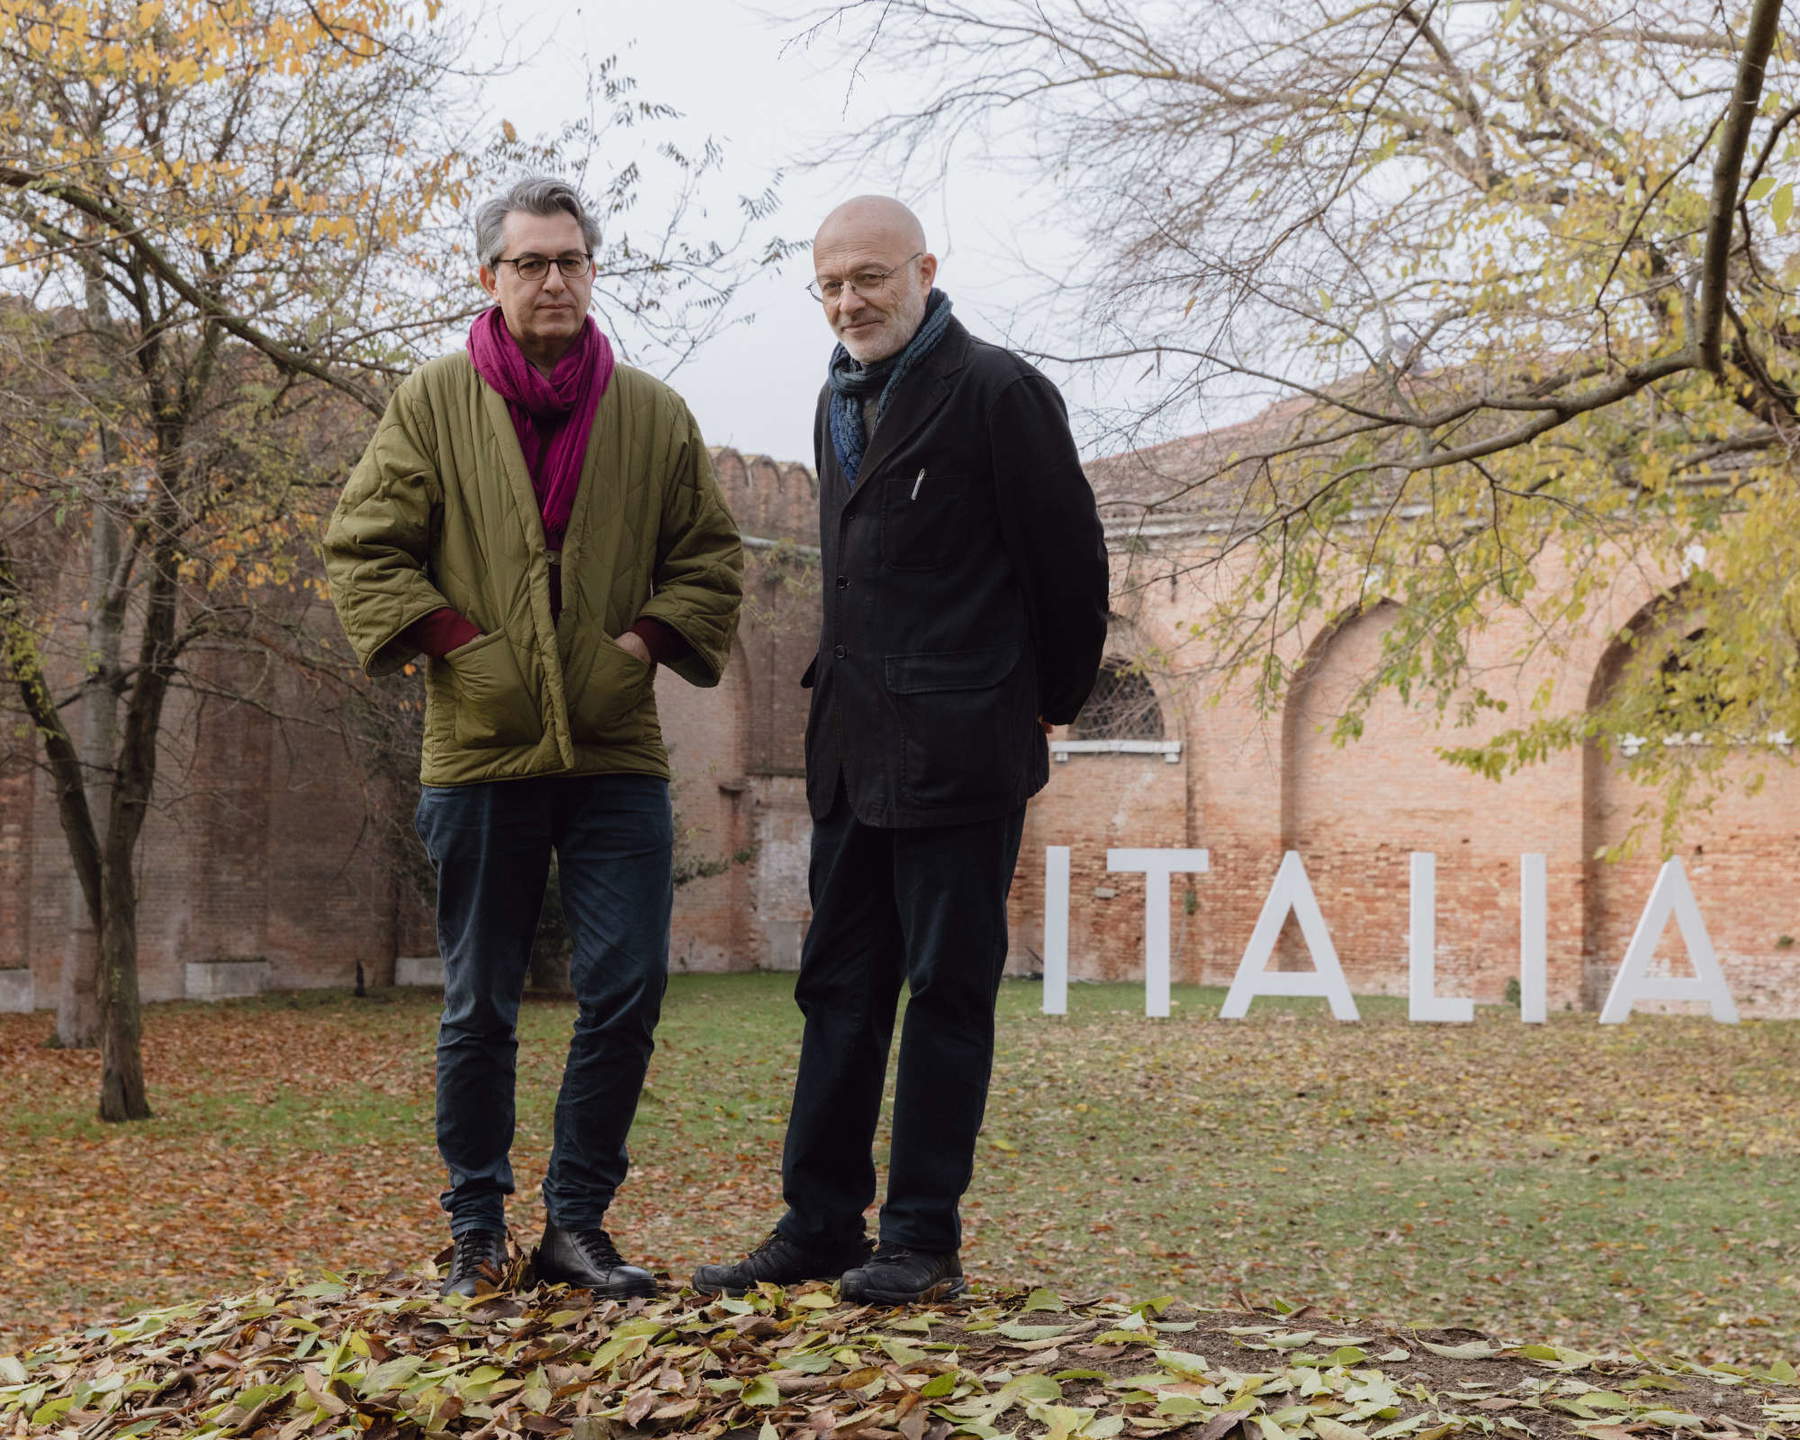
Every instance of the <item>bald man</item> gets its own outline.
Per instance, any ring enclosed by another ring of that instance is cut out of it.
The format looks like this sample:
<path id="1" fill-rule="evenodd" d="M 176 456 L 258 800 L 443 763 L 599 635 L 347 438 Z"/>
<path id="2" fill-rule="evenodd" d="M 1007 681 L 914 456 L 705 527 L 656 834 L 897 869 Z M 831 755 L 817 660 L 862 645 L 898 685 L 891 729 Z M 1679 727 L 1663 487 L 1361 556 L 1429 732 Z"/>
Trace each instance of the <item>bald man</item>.
<path id="1" fill-rule="evenodd" d="M 807 790 L 814 827 L 809 880 L 813 910 L 795 993 L 806 1023 L 782 1166 L 786 1212 L 768 1238 L 737 1263 L 700 1266 L 694 1287 L 708 1292 L 840 1277 L 843 1296 L 863 1304 L 945 1299 L 963 1290 L 959 1202 L 970 1181 L 992 1064 L 995 1000 L 1008 948 L 1006 906 L 1028 798 L 1048 780 L 1047 729 L 1075 718 L 1097 675 L 1107 622 L 1107 567 L 1100 524 L 1056 387 L 1020 357 L 971 336 L 953 317 L 918 218 L 896 199 L 864 196 L 834 209 L 814 237 L 815 295 L 837 340 L 815 417 L 823 597 L 819 650 L 800 683 L 813 689 L 806 741 Z M 873 1254 L 862 1218 L 877 1189 L 872 1148 L 901 983 L 910 991 L 898 1063 L 888 1183 Z"/>

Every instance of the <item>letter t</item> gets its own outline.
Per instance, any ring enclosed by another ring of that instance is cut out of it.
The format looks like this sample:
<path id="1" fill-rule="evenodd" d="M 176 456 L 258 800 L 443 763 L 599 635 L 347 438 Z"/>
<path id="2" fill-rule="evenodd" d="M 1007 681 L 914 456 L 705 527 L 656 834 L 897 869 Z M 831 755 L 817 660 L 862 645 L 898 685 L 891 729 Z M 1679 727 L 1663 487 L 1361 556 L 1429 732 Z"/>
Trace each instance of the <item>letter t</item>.
<path id="1" fill-rule="evenodd" d="M 1209 871 L 1209 852 L 1204 849 L 1108 849 L 1108 871 L 1145 874 L 1145 961 L 1146 1015 L 1166 1018 L 1170 1013 L 1170 876 L 1175 873 L 1204 873 Z"/>

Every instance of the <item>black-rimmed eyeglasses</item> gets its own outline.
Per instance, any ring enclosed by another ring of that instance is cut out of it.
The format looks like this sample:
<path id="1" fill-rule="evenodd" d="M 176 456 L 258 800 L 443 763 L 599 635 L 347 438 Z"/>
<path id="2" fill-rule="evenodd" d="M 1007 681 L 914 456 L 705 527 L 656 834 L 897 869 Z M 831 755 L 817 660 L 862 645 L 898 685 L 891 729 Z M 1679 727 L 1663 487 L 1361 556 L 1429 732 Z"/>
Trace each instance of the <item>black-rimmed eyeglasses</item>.
<path id="1" fill-rule="evenodd" d="M 495 266 L 511 263 L 520 279 L 530 281 L 543 280 L 553 262 L 564 278 L 573 280 L 586 276 L 592 270 L 593 260 L 590 252 L 568 252 L 552 258 L 534 254 L 528 254 L 516 257 L 501 257 L 494 262 Z"/>

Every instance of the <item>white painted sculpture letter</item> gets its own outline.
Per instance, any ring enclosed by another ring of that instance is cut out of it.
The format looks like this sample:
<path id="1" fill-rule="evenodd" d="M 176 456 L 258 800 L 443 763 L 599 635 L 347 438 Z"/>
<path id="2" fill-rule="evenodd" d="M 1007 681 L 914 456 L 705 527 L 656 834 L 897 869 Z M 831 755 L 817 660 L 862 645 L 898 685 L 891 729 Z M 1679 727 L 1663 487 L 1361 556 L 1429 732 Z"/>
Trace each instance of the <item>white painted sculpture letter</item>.
<path id="1" fill-rule="evenodd" d="M 1409 938 L 1409 1021 L 1468 1023 L 1474 1019 L 1473 1001 L 1465 997 L 1439 997 L 1435 989 L 1435 854 L 1414 851 L 1410 857 Z"/>
<path id="2" fill-rule="evenodd" d="M 1520 858 L 1520 1020 L 1527 1023 L 1542 1023 L 1546 1021 L 1547 959 L 1547 860 L 1543 854 L 1523 854 Z"/>
<path id="3" fill-rule="evenodd" d="M 1068 941 L 1070 901 L 1070 846 L 1047 846 L 1045 853 L 1042 1013 L 1058 1015 L 1067 1013 Z"/>
<path id="4" fill-rule="evenodd" d="M 1600 1015 L 1600 1023 L 1613 1024 L 1625 1022 L 1637 1000 L 1649 999 L 1708 1002 L 1714 1020 L 1737 1024 L 1738 1014 L 1680 859 L 1672 857 L 1663 864 Z M 1654 951 L 1672 913 L 1676 918 L 1695 973 L 1687 977 L 1651 977 L 1649 971 Z"/>
<path id="5" fill-rule="evenodd" d="M 1209 853 L 1203 849 L 1108 849 L 1108 871 L 1144 873 L 1146 898 L 1145 955 L 1146 1015 L 1161 1018 L 1170 1015 L 1170 876 L 1174 873 L 1203 873 L 1209 870 Z"/>
<path id="6" fill-rule="evenodd" d="M 1359 1016 L 1299 853 L 1286 852 L 1220 1013 L 1224 1019 L 1244 1018 L 1254 996 L 1323 996 L 1329 1000 L 1334 1018 L 1355 1021 Z M 1288 913 L 1295 914 L 1315 968 L 1311 971 L 1273 972 L 1267 968 Z"/>

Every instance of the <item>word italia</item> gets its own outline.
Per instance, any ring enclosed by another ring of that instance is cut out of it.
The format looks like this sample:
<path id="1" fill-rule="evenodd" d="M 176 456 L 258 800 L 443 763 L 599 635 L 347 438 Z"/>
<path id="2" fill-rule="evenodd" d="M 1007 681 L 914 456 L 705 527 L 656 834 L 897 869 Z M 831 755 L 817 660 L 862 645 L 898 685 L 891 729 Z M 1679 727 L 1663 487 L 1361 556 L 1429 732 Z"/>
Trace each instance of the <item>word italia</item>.
<path id="1" fill-rule="evenodd" d="M 1599 1015 L 1600 1024 L 1623 1023 L 1639 1000 L 1693 1001 L 1707 1004 L 1715 1021 L 1737 1023 L 1739 1016 L 1680 859 L 1664 862 Z M 1222 1019 L 1242 1019 L 1257 996 L 1324 997 L 1338 1020 L 1360 1018 L 1301 857 L 1291 850 L 1283 858 L 1220 1013 Z M 1163 1018 L 1170 1014 L 1170 876 L 1208 872 L 1209 852 L 1203 849 L 1108 849 L 1108 870 L 1145 875 L 1145 961 L 1146 1015 Z M 1414 1021 L 1464 1023 L 1474 1020 L 1473 1000 L 1436 993 L 1436 855 L 1416 851 L 1410 856 L 1409 967 L 1409 1018 Z M 1520 862 L 1520 1020 L 1541 1023 L 1546 1019 L 1546 857 L 1527 853 Z M 1046 846 L 1043 1012 L 1060 1015 L 1067 1011 L 1070 847 Z M 1676 920 L 1695 973 L 1686 977 L 1652 976 L 1653 953 L 1671 917 Z M 1270 970 L 1278 937 L 1290 913 L 1296 919 L 1314 967 L 1310 972 Z"/>

